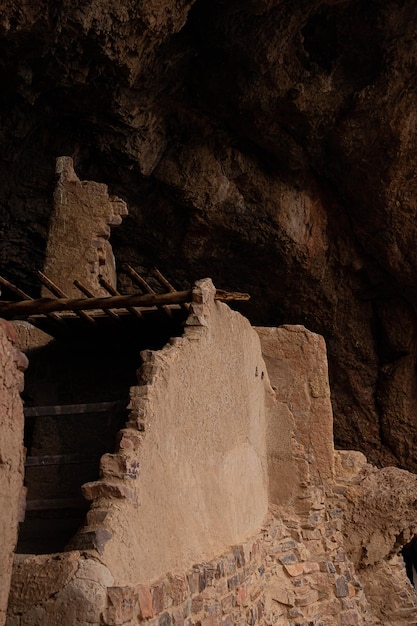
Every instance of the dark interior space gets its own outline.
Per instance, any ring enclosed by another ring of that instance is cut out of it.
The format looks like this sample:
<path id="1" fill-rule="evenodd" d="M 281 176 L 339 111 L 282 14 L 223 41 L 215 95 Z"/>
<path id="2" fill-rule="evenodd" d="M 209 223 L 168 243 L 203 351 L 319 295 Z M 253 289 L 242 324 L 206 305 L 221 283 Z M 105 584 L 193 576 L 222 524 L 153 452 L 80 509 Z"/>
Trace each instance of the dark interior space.
<path id="1" fill-rule="evenodd" d="M 70 540 L 82 523 L 89 505 L 82 497 L 81 485 L 100 478 L 99 462 L 102 454 L 115 451 L 118 431 L 125 425 L 128 415 L 129 389 L 137 383 L 137 371 L 141 364 L 140 352 L 144 349 L 161 349 L 170 337 L 182 335 L 186 311 L 179 308 L 168 311 L 163 309 L 145 312 L 142 319 L 122 314 L 118 322 L 106 316 L 96 320 L 93 326 L 79 318 L 70 318 L 65 324 L 65 329 L 47 345 L 28 351 L 29 367 L 26 373 L 24 398 L 25 420 L 25 446 L 27 450 L 25 477 L 27 492 L 25 520 L 20 525 L 17 553 L 43 554 L 63 551 Z"/>

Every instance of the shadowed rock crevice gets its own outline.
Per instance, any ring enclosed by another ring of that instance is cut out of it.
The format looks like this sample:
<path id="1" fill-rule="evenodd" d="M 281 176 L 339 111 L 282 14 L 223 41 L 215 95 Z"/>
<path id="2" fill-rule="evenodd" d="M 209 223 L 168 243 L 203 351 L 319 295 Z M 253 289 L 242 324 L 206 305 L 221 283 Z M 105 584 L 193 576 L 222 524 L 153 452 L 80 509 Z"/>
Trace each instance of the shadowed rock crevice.
<path id="1" fill-rule="evenodd" d="M 314 62 L 330 75 L 334 73 L 336 80 L 340 81 L 341 85 L 347 84 L 355 90 L 361 89 L 376 81 L 383 67 L 382 38 L 382 33 L 378 6 L 374 3 L 364 2 L 344 3 L 334 6 L 322 5 L 312 14 L 302 32 L 304 40 L 304 46 L 309 62 L 309 70 Z"/>

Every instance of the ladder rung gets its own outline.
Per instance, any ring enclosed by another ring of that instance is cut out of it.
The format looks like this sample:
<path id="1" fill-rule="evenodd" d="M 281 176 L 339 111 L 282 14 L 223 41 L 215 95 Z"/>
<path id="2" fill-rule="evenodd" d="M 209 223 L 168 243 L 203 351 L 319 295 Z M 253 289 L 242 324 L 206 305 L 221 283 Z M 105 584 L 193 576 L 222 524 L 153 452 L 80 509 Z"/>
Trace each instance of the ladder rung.
<path id="1" fill-rule="evenodd" d="M 92 463 L 98 463 L 100 456 L 83 455 L 75 454 L 64 454 L 60 455 L 32 456 L 26 457 L 25 466 L 28 467 L 55 465 L 75 464 Z"/>
<path id="2" fill-rule="evenodd" d="M 80 404 L 62 405 L 46 406 L 24 407 L 24 413 L 25 417 L 40 417 L 66 415 L 87 414 L 105 412 L 109 412 L 117 409 L 126 408 L 126 401 L 114 401 L 112 402 L 106 402 L 94 403 Z"/>
<path id="3" fill-rule="evenodd" d="M 27 500 L 26 505 L 26 511 L 33 511 L 67 509 L 87 509 L 90 504 L 81 498 L 63 498 L 61 499 L 45 499 Z"/>

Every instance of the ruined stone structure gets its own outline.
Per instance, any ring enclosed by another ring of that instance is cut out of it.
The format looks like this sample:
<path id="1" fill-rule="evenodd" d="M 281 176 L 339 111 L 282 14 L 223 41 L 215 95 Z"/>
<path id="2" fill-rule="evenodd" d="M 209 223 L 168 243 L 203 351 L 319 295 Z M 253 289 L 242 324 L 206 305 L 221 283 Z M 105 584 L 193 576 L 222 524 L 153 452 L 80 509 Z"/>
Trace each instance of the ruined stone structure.
<path id="1" fill-rule="evenodd" d="M 70 296 L 74 277 L 93 293 L 101 293 L 98 271 L 115 287 L 114 267 L 106 237 L 125 206 L 113 199 L 113 192 L 127 200 L 130 212 L 113 238 L 116 259 L 138 268 L 158 267 L 170 280 L 191 289 L 197 277 L 211 276 L 216 285 L 253 295 L 241 310 L 254 326 L 273 327 L 259 332 L 260 345 L 248 323 L 212 301 L 210 284 L 195 287 L 193 310 L 143 326 L 109 318 L 91 333 L 74 314 L 69 334 L 34 348 L 32 330 L 20 328 L 18 343 L 25 332 L 29 362 L 24 393 L 26 430 L 17 393 L 22 377 L 12 358 L 24 363 L 3 332 L 0 336 L 0 481 L 1 566 L 0 611 L 4 614 L 20 498 L 25 444 L 26 517 L 19 530 L 9 608 L 9 626 L 112 624 L 167 626 L 255 625 L 416 624 L 415 599 L 396 553 L 415 528 L 416 477 L 397 468 L 417 471 L 417 216 L 417 89 L 417 2 L 413 0 L 74 0 L 2 0 L 0 14 L 0 274 L 34 297 L 40 295 L 36 270 L 43 270 Z M 52 239 L 79 252 L 62 260 L 48 247 Z M 68 159 L 60 161 L 57 193 L 53 160 L 62 153 L 75 160 L 79 181 Z M 62 415 L 66 402 L 89 407 L 90 414 Z M 304 327 L 326 338 L 333 413 L 330 406 L 323 341 Z M 59 407 L 56 415 L 35 415 L 41 402 Z M 334 452 L 332 430 L 338 448 L 362 451 L 378 468 L 368 465 L 360 452 Z M 68 211 L 78 216 L 83 227 L 68 226 Z M 58 459 L 79 454 L 78 462 L 64 467 Z M 88 212 L 99 216 L 99 225 L 82 222 Z M 44 453 L 57 464 L 43 465 Z"/>
<path id="2" fill-rule="evenodd" d="M 399 469 L 377 470 L 359 453 L 333 451 L 332 418 L 324 341 L 302 327 L 252 329 L 246 320 L 223 304 L 215 303 L 211 281 L 197 282 L 183 336 L 169 341 L 161 351 L 145 351 L 137 382 L 131 389 L 128 421 L 119 433 L 117 452 L 101 457 L 101 479 L 83 485 L 83 494 L 92 502 L 84 524 L 63 553 L 15 556 L 7 626 L 98 625 L 154 626 L 254 624 L 346 626 L 360 624 L 404 626 L 417 618 L 417 601 L 397 552 L 412 530 L 415 517 L 415 476 Z M 386 498 L 380 498 L 380 484 L 385 484 Z M 386 480 L 395 471 L 395 480 Z"/>
<path id="3" fill-rule="evenodd" d="M 96 325 L 72 315 L 65 329 L 54 326 L 55 339 L 22 321 L 0 324 L 0 480 L 2 504 L 0 511 L 2 574 L 0 597 L 0 626 L 211 626 L 312 626 L 401 626 L 417 622 L 417 597 L 407 578 L 399 551 L 415 529 L 417 476 L 394 467 L 378 470 L 359 452 L 335 451 L 325 340 L 302 326 L 252 327 L 242 315 L 215 299 L 216 290 L 209 278 L 194 283 L 191 303 L 176 311 L 152 311 L 156 326 L 141 316 Z M 102 224 L 104 207 L 112 208 L 105 186 L 77 180 L 70 160 L 61 159 L 55 202 L 74 209 L 88 237 L 73 240 L 88 250 L 98 210 Z M 49 275 L 64 243 L 61 216 L 56 219 L 46 264 Z M 63 264 L 64 277 L 55 278 L 68 291 L 80 267 Z M 22 372 L 28 364 L 19 347 L 30 357 L 24 392 L 26 423 L 23 435 Z M 27 448 L 25 480 L 26 498 L 22 497 L 24 442 Z M 98 278 L 97 265 L 87 254 L 93 282 Z M 21 523 L 16 547 L 18 519 Z"/>

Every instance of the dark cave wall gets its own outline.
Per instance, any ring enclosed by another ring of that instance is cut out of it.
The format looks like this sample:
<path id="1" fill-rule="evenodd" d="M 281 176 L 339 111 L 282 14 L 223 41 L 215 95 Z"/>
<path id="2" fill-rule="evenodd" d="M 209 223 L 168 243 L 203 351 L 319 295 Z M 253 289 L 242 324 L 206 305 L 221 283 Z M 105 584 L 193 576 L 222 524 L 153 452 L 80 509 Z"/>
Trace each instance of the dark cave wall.
<path id="1" fill-rule="evenodd" d="M 411 452 L 416 443 L 416 265 L 416 94 L 413 85 L 417 54 L 415 35 L 417 7 L 409 1 L 263 1 L 225 2 L 113 1 L 51 3 L 20 1 L 4 2 L 0 14 L 0 197 L 0 272 L 34 295 L 37 290 L 32 271 L 42 266 L 54 185 L 54 159 L 63 154 L 73 157 L 79 178 L 104 182 L 128 203 L 130 214 L 112 238 L 117 260 L 145 268 L 156 265 L 177 285 L 186 287 L 197 277 L 210 276 L 219 287 L 251 292 L 252 301 L 241 309 L 255 324 L 301 323 L 325 336 L 328 348 L 337 446 L 363 450 L 373 462 L 417 468 Z"/>

